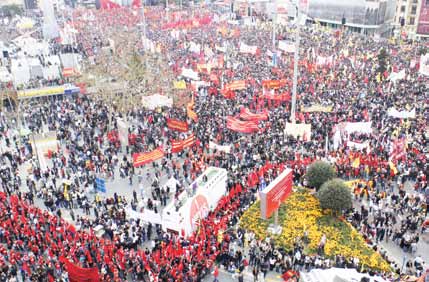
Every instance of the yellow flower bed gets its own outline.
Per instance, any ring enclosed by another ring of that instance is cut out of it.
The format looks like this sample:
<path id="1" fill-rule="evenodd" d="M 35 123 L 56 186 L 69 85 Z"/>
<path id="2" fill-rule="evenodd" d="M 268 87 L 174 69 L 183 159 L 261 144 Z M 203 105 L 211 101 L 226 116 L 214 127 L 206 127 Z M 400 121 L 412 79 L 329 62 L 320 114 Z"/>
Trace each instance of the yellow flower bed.
<path id="1" fill-rule="evenodd" d="M 283 227 L 281 235 L 276 235 L 268 234 L 275 240 L 277 245 L 282 247 L 287 250 L 292 250 L 296 238 L 302 238 L 307 230 L 309 243 L 306 246 L 305 251 L 308 255 L 316 253 L 318 245 L 323 234 L 325 234 L 327 238 L 324 251 L 326 256 L 333 257 L 336 255 L 342 255 L 348 258 L 358 258 L 364 267 L 387 272 L 391 270 L 389 264 L 376 252 L 367 245 L 363 238 L 349 223 L 328 215 L 323 214 L 317 198 L 309 193 L 300 191 L 293 193 L 283 205 L 279 208 L 279 222 Z M 258 238 L 264 238 L 268 235 L 267 230 L 268 225 L 273 222 L 273 217 L 268 220 L 261 219 L 259 202 L 257 202 L 246 211 L 241 218 L 240 225 L 244 228 L 253 231 Z"/>

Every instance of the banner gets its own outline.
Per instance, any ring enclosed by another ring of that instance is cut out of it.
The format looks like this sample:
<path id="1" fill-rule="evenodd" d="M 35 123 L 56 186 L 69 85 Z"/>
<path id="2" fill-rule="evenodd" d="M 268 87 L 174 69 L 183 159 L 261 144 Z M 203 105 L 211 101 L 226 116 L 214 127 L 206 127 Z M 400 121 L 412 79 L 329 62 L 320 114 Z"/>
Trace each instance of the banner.
<path id="1" fill-rule="evenodd" d="M 187 132 L 188 130 L 188 125 L 186 121 L 182 121 L 175 119 L 169 119 L 168 117 L 167 122 L 167 126 L 169 129 L 178 131 L 183 132 Z"/>
<path id="2" fill-rule="evenodd" d="M 32 134 L 30 138 L 30 142 L 33 150 L 33 154 L 37 155 L 38 162 L 42 171 L 46 170 L 48 168 L 47 159 L 52 152 L 56 152 L 58 149 L 58 145 L 56 133 L 55 131 L 50 131 L 45 133 L 37 134 Z"/>
<path id="3" fill-rule="evenodd" d="M 268 111 L 265 109 L 262 113 L 256 114 L 257 113 L 253 113 L 247 108 L 242 108 L 240 113 L 239 117 L 244 120 L 251 121 L 267 120 L 268 118 Z"/>
<path id="4" fill-rule="evenodd" d="M 257 51 L 257 46 L 251 46 L 246 44 L 242 42 L 240 42 L 240 47 L 239 52 L 242 53 L 255 55 Z"/>
<path id="5" fill-rule="evenodd" d="M 189 51 L 192 52 L 196 53 L 200 53 L 201 49 L 201 46 L 200 45 L 193 42 L 190 42 L 190 44 Z"/>
<path id="6" fill-rule="evenodd" d="M 220 151 L 224 152 L 228 154 L 231 152 L 231 145 L 219 145 L 211 141 L 209 143 L 209 149 L 214 150 Z"/>
<path id="7" fill-rule="evenodd" d="M 287 168 L 273 181 L 263 190 L 259 193 L 260 197 L 261 218 L 267 219 L 279 208 L 280 204 L 284 202 L 292 192 L 293 176 L 292 170 Z"/>
<path id="8" fill-rule="evenodd" d="M 284 40 L 280 40 L 278 45 L 278 49 L 283 51 L 287 53 L 294 53 L 295 51 L 295 46 L 293 42 L 289 42 Z"/>
<path id="9" fill-rule="evenodd" d="M 318 66 L 322 66 L 329 65 L 333 63 L 333 58 L 332 56 L 328 57 L 326 57 L 318 56 L 316 59 L 316 65 Z"/>
<path id="10" fill-rule="evenodd" d="M 253 133 L 258 131 L 259 130 L 258 125 L 258 123 L 254 121 L 242 121 L 238 119 L 228 115 L 227 120 L 227 128 L 233 131 L 243 133 Z"/>
<path id="11" fill-rule="evenodd" d="M 286 80 L 263 80 L 262 82 L 262 86 L 265 88 L 272 89 L 277 89 L 286 85 Z"/>
<path id="12" fill-rule="evenodd" d="M 121 118 L 118 117 L 117 120 L 118 132 L 118 136 L 122 146 L 128 146 L 128 123 Z"/>
<path id="13" fill-rule="evenodd" d="M 153 211 L 149 209 L 144 209 L 144 211 L 142 212 L 135 211 L 130 207 L 125 210 L 127 215 L 131 218 L 136 220 L 139 219 L 143 221 L 143 222 L 155 224 L 162 224 L 161 215 L 161 213 L 156 213 Z"/>
<path id="14" fill-rule="evenodd" d="M 100 279 L 97 267 L 91 268 L 82 268 L 76 265 L 69 261 L 66 257 L 62 256 L 60 256 L 59 261 L 65 265 L 65 268 L 68 274 L 69 281 L 72 282 L 98 282 L 101 280 Z"/>
<path id="15" fill-rule="evenodd" d="M 394 139 L 390 153 L 389 161 L 394 162 L 392 163 L 397 163 L 398 160 L 406 157 L 406 139 L 404 138 L 399 139 L 399 138 L 395 140 Z"/>
<path id="16" fill-rule="evenodd" d="M 347 122 L 349 123 L 345 123 L 343 130 L 349 134 L 354 132 L 365 133 L 372 133 L 371 122 Z"/>
<path id="17" fill-rule="evenodd" d="M 302 110 L 304 112 L 332 112 L 333 106 L 325 106 L 318 104 L 307 107 Z"/>
<path id="18" fill-rule="evenodd" d="M 183 140 L 175 140 L 171 141 L 172 145 L 172 153 L 176 153 L 180 152 L 185 149 L 191 147 L 195 144 L 196 140 L 195 136 L 196 135 L 192 134 Z"/>
<path id="19" fill-rule="evenodd" d="M 153 94 L 155 95 L 147 96 L 143 96 L 142 99 L 142 103 L 143 107 L 153 110 L 159 107 L 172 107 L 173 103 L 173 99 L 163 95 L 157 94 Z"/>
<path id="20" fill-rule="evenodd" d="M 133 163 L 134 167 L 138 167 L 157 160 L 163 158 L 164 156 L 164 152 L 161 147 L 158 148 L 150 152 L 142 153 L 134 153 L 133 156 Z"/>
<path id="21" fill-rule="evenodd" d="M 285 128 L 285 134 L 290 135 L 296 138 L 300 138 L 306 141 L 311 139 L 311 124 L 302 124 L 286 123 Z"/>
<path id="22" fill-rule="evenodd" d="M 388 79 L 392 81 L 393 82 L 395 82 L 399 80 L 405 79 L 406 75 L 405 70 L 404 68 L 403 70 L 397 73 L 393 72 L 389 75 Z"/>
<path id="23" fill-rule="evenodd" d="M 392 107 L 388 109 L 388 115 L 392 117 L 405 119 L 406 118 L 413 118 L 413 120 L 416 116 L 416 112 L 415 107 L 413 110 L 409 111 L 399 111 Z"/>
<path id="24" fill-rule="evenodd" d="M 358 150 L 362 150 L 365 149 L 370 150 L 370 146 L 369 142 L 358 143 L 358 142 L 347 141 L 347 146 L 350 148 L 354 148 Z"/>
<path id="25" fill-rule="evenodd" d="M 186 82 L 183 80 L 179 80 L 181 81 L 174 81 L 173 83 L 174 89 L 186 89 Z"/>
<path id="26" fill-rule="evenodd" d="M 289 93 L 285 92 L 281 94 L 278 94 L 267 92 L 263 94 L 262 97 L 263 98 L 276 101 L 282 101 L 282 102 L 286 101 L 290 101 L 291 99 L 291 97 Z"/>
<path id="27" fill-rule="evenodd" d="M 193 109 L 194 104 L 195 103 L 191 102 L 187 104 L 187 114 L 188 118 L 192 119 L 194 122 L 198 122 L 198 117 L 196 113 Z"/>
<path id="28" fill-rule="evenodd" d="M 22 99 L 38 97 L 55 95 L 64 94 L 65 88 L 62 86 L 58 87 L 49 87 L 37 89 L 25 90 L 19 91 L 17 92 L 18 98 L 18 99 Z"/>
<path id="29" fill-rule="evenodd" d="M 246 89 L 246 81 L 244 80 L 240 80 L 238 81 L 234 81 L 230 83 L 225 85 L 225 90 L 230 90 L 232 91 L 237 90 L 241 90 Z"/>
<path id="30" fill-rule="evenodd" d="M 182 72 L 181 75 L 187 78 L 189 78 L 195 80 L 199 80 L 199 76 L 197 72 L 193 71 L 192 69 L 182 68 Z"/>
<path id="31" fill-rule="evenodd" d="M 420 66 L 419 70 L 420 74 L 424 75 L 429 76 L 429 53 L 425 55 L 422 55 L 420 58 Z"/>

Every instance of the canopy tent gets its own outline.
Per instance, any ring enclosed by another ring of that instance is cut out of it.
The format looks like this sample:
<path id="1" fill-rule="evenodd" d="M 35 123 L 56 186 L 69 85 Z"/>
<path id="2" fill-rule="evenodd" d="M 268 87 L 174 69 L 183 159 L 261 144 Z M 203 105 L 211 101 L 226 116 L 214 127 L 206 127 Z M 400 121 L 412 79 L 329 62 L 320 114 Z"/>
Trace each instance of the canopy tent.
<path id="1" fill-rule="evenodd" d="M 365 277 L 368 278 L 370 282 L 386 282 L 388 281 L 378 276 L 371 276 L 367 274 L 360 273 L 355 269 L 330 268 L 332 269 L 313 269 L 309 272 L 301 272 L 300 275 L 301 281 L 306 282 L 332 282 L 355 281 L 361 281 L 361 279 Z"/>

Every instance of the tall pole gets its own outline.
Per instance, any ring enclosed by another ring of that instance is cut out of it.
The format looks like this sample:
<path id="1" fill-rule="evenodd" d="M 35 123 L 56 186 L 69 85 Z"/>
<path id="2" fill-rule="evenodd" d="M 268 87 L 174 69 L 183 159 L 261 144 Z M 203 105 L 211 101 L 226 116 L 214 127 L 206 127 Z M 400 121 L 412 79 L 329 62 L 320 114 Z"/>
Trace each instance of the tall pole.
<path id="1" fill-rule="evenodd" d="M 147 41 L 146 24 L 145 13 L 144 8 L 145 0 L 142 1 L 141 13 L 142 11 L 143 30 L 143 34 L 142 39 L 144 51 L 145 57 L 145 67 L 147 71 L 147 62 L 146 45 Z M 168 0 L 167 0 L 167 4 L 168 2 Z"/>
<path id="2" fill-rule="evenodd" d="M 277 16 L 277 0 L 274 0 L 274 14 L 273 19 L 272 38 L 272 44 L 273 48 L 275 48 L 276 38 L 276 32 Z"/>
<path id="3" fill-rule="evenodd" d="M 293 85 L 292 99 L 291 112 L 291 122 L 294 123 L 296 122 L 295 113 L 296 115 L 296 100 L 297 94 L 298 72 L 298 63 L 299 57 L 300 35 L 300 4 L 297 0 L 296 8 L 297 12 L 296 21 L 296 26 L 295 43 L 294 64 Z"/>

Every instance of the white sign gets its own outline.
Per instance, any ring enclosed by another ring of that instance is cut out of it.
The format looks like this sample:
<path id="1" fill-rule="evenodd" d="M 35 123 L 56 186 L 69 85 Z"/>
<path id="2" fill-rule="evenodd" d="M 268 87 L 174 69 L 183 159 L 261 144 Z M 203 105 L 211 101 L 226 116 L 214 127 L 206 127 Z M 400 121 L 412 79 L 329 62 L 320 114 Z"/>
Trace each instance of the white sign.
<path id="1" fill-rule="evenodd" d="M 429 76 L 429 53 L 421 57 L 420 60 L 420 67 L 419 72 L 424 75 Z"/>
<path id="2" fill-rule="evenodd" d="M 254 55 L 255 53 L 256 55 L 257 50 L 257 46 L 251 46 L 246 44 L 242 42 L 240 42 L 240 53 L 245 53 Z"/>
<path id="3" fill-rule="evenodd" d="M 231 145 L 219 145 L 211 141 L 209 143 L 209 148 L 213 150 L 216 150 L 221 151 L 226 153 L 230 153 L 231 149 Z"/>
<path id="4" fill-rule="evenodd" d="M 195 80 L 199 80 L 199 76 L 197 72 L 196 72 L 191 69 L 183 68 L 182 71 L 181 75 L 188 78 Z"/>
<path id="5" fill-rule="evenodd" d="M 300 137 L 301 138 L 304 140 L 310 140 L 311 138 L 311 124 L 300 124 L 286 123 L 285 129 L 285 133 L 288 135 L 291 135 L 295 137 L 296 138 Z"/>
<path id="6" fill-rule="evenodd" d="M 399 111 L 392 107 L 388 109 L 388 115 L 392 117 L 399 118 L 415 118 L 416 116 L 416 112 L 415 107 L 413 110 L 409 111 Z"/>
<path id="7" fill-rule="evenodd" d="M 278 49 L 288 53 L 294 53 L 295 51 L 295 47 L 294 43 L 283 40 L 281 40 L 278 45 Z"/>

